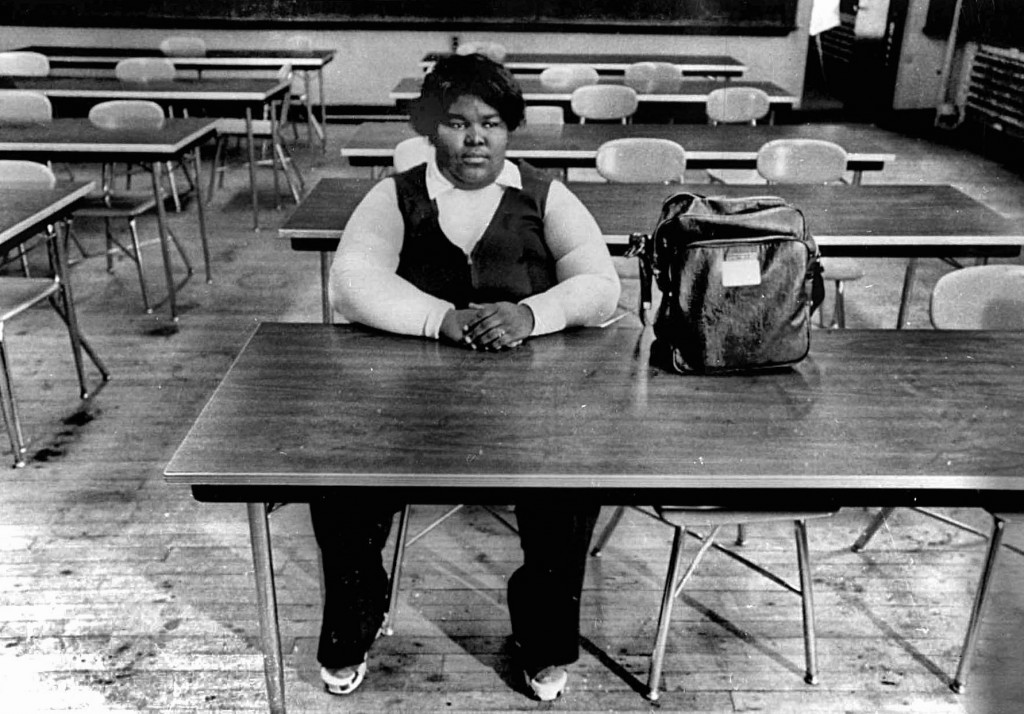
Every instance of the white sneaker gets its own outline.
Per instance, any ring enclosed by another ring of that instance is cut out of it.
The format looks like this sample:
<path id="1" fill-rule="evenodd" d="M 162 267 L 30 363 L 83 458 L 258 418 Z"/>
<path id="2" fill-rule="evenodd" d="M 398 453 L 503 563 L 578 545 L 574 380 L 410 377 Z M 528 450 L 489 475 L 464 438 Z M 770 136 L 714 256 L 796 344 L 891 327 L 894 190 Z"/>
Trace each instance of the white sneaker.
<path id="1" fill-rule="evenodd" d="M 541 701 L 551 701 L 556 699 L 561 695 L 567 684 L 568 674 L 564 667 L 556 666 L 550 666 L 543 669 L 532 677 L 528 673 L 524 672 L 527 685 L 531 692 Z"/>
<path id="2" fill-rule="evenodd" d="M 362 682 L 365 676 L 367 668 L 366 660 L 358 665 L 336 669 L 329 669 L 321 666 L 320 675 L 327 691 L 335 695 L 346 695 L 352 693 Z"/>

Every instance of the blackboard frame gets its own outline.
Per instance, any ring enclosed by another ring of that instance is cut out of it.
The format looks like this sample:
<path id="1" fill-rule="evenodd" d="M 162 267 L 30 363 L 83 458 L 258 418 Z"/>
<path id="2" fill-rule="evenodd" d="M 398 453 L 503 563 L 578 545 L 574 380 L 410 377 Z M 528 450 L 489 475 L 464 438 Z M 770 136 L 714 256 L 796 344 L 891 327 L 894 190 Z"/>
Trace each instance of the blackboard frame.
<path id="1" fill-rule="evenodd" d="M 525 32 L 575 32 L 704 35 L 784 36 L 796 30 L 797 0 L 446 0 L 432 3 L 427 0 L 239 0 L 216 3 L 209 0 L 94 0 L 90 4 L 75 0 L 1 0 L 0 5 L 0 24 L 53 27 L 57 17 L 61 27 L 167 28 L 260 30 L 265 29 L 338 30 L 403 30 Z"/>

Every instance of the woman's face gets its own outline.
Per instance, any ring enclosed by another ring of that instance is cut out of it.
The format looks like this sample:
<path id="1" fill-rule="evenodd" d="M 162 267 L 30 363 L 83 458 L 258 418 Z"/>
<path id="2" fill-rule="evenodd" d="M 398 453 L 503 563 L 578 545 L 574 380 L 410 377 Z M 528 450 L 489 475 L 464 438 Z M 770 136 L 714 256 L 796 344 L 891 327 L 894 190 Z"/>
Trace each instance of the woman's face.
<path id="1" fill-rule="evenodd" d="M 433 141 L 438 165 L 441 171 L 456 187 L 464 189 L 478 189 L 493 183 L 503 168 L 509 131 L 497 110 L 472 95 L 462 95 L 450 107 L 447 114 L 438 125 Z"/>

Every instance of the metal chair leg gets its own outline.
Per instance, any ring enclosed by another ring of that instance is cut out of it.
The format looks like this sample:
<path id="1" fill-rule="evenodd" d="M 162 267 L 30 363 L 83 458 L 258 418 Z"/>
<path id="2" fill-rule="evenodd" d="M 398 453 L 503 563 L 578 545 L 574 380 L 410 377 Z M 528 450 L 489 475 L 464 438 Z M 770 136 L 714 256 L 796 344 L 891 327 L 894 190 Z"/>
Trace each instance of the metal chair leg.
<path id="1" fill-rule="evenodd" d="M 960 660 L 951 688 L 955 693 L 963 693 L 966 688 L 966 682 L 974 655 L 978 632 L 988 601 L 988 595 L 1006 525 L 1005 520 L 996 514 L 992 514 L 994 519 L 993 528 L 989 541 L 989 545 L 968 624 Z"/>
<path id="2" fill-rule="evenodd" d="M 406 504 L 400 512 L 398 529 L 393 556 L 389 585 L 388 606 L 381 629 L 381 635 L 390 636 L 394 634 L 394 625 L 397 609 L 397 605 L 401 574 L 404 559 L 411 506 Z"/>
<path id="3" fill-rule="evenodd" d="M 884 507 L 876 515 L 874 519 L 851 547 L 852 552 L 861 552 L 866 546 L 873 536 L 895 510 L 895 507 Z"/>
<path id="4" fill-rule="evenodd" d="M 10 374 L 10 370 L 5 341 L 4 324 L 0 322 L 0 404 L 11 444 L 14 468 L 25 466 L 24 454 L 26 449 L 13 391 L 13 386 Z"/>
<path id="5" fill-rule="evenodd" d="M 618 506 L 599 536 L 595 545 L 591 550 L 591 555 L 595 557 L 600 557 L 602 551 L 624 515 L 626 508 L 625 506 Z"/>
<path id="6" fill-rule="evenodd" d="M 654 650 L 652 656 L 648 679 L 648 690 L 645 696 L 652 701 L 657 701 L 660 696 L 660 682 L 663 670 L 664 651 L 667 644 L 667 636 L 670 625 L 672 611 L 675 600 L 675 588 L 682 552 L 682 545 L 684 534 L 683 528 L 676 526 L 674 530 L 674 534 L 669 563 L 662 596 Z M 616 512 L 613 519 L 621 514 Z"/>

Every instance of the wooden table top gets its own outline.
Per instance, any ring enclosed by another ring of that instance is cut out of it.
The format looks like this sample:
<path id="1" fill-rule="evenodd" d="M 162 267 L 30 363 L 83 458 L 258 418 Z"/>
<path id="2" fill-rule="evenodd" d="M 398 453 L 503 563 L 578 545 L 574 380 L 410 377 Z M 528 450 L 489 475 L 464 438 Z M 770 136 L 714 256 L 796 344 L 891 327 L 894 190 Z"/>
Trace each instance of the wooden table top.
<path id="1" fill-rule="evenodd" d="M 28 159 L 58 156 L 63 160 L 78 158 L 85 160 L 111 157 L 115 160 L 134 161 L 164 160 L 179 157 L 186 151 L 214 136 L 216 132 L 218 120 L 214 118 L 168 118 L 161 130 L 115 130 L 96 127 L 86 118 L 58 118 L 49 123 L 5 127 L 0 137 L 0 154 L 6 158 L 19 158 Z"/>
<path id="2" fill-rule="evenodd" d="M 857 330 L 814 331 L 809 358 L 792 369 L 747 376 L 680 376 L 649 364 L 650 331 L 623 320 L 613 328 L 575 330 L 532 339 L 521 348 L 501 353 L 475 352 L 436 341 L 388 335 L 358 327 L 301 323 L 264 323 L 257 328 L 166 467 L 165 476 L 174 483 L 261 486 L 364 486 L 412 489 L 607 489 L 630 498 L 645 489 L 693 489 L 723 496 L 781 489 L 796 499 L 803 493 L 868 494 L 874 506 L 945 490 L 945 499 L 969 499 L 979 490 L 1024 490 L 1024 380 L 1020 379 L 1023 333 Z"/>
<path id="3" fill-rule="evenodd" d="M 0 88 L 37 90 L 52 98 L 79 99 L 148 99 L 156 101 L 209 101 L 266 102 L 285 93 L 291 86 L 290 81 L 273 78 L 219 78 L 215 79 L 181 78 L 170 81 L 138 82 L 123 82 L 113 77 L 0 77 Z"/>
<path id="4" fill-rule="evenodd" d="M 1024 242 L 1024 228 L 951 186 L 928 184 L 902 185 L 774 185 L 770 186 L 623 184 L 572 182 L 568 185 L 594 215 L 613 252 L 622 252 L 630 233 L 653 231 L 664 199 L 681 191 L 722 196 L 778 195 L 800 207 L 822 252 L 828 255 L 962 255 L 994 245 L 1017 253 Z M 334 250 L 353 209 L 375 180 L 326 178 L 320 180 L 279 230 L 279 236 L 291 240 L 293 250 Z"/>
<path id="5" fill-rule="evenodd" d="M 681 85 L 677 90 L 662 92 L 638 94 L 639 101 L 644 102 L 686 104 L 705 103 L 709 94 L 715 89 L 724 87 L 747 86 L 759 88 L 767 93 L 772 104 L 777 105 L 793 105 L 800 99 L 774 83 L 762 81 L 753 81 L 729 82 L 718 80 L 687 79 L 682 81 Z M 553 102 L 568 102 L 571 97 L 571 91 L 543 86 L 538 77 L 526 76 L 517 78 L 522 89 L 524 100 L 528 102 L 546 101 Z M 419 97 L 422 83 L 422 77 L 405 77 L 391 91 L 389 96 L 394 101 L 408 101 Z M 600 80 L 601 84 L 623 84 L 623 77 L 602 76 Z"/>
<path id="6" fill-rule="evenodd" d="M 688 54 L 598 54 L 590 55 L 555 53 L 532 53 L 514 52 L 507 54 L 502 63 L 506 67 L 514 72 L 539 72 L 549 67 L 570 64 L 583 64 L 591 67 L 601 73 L 621 73 L 632 64 L 640 62 L 663 62 L 676 65 L 684 75 L 710 75 L 739 77 L 747 70 L 746 65 L 731 56 L 723 55 Z M 445 52 L 432 52 L 425 55 L 420 63 L 421 68 L 428 69 L 441 57 L 451 55 Z"/>
<path id="7" fill-rule="evenodd" d="M 53 189 L 25 188 L 0 188 L 0 249 L 6 251 L 39 232 L 45 224 L 52 222 L 71 211 L 76 203 L 87 196 L 95 187 L 95 181 L 69 183 Z"/>
<path id="8" fill-rule="evenodd" d="M 607 141 L 619 138 L 648 137 L 667 139 L 677 142 L 685 148 L 688 167 L 694 168 L 755 167 L 759 148 L 769 140 L 787 138 L 812 138 L 833 141 L 847 149 L 849 170 L 882 170 L 886 162 L 896 160 L 893 153 L 881 147 L 887 132 L 869 125 L 852 124 L 757 125 L 751 126 L 696 124 L 571 124 L 546 124 L 526 125 L 511 133 L 507 155 L 511 159 L 524 159 L 536 165 L 569 166 L 593 166 L 598 148 Z M 401 141 L 417 135 L 410 125 L 398 122 L 367 122 L 359 125 L 341 148 L 341 154 L 353 165 L 392 165 L 395 146 Z"/>
<path id="9" fill-rule="evenodd" d="M 277 68 L 285 64 L 291 64 L 294 69 L 320 69 L 335 58 L 335 50 L 316 49 L 309 51 L 286 49 L 216 49 L 208 48 L 204 56 L 189 57 L 171 56 L 175 66 L 182 69 L 231 69 L 236 70 Z M 159 48 L 120 47 L 116 48 L 49 45 L 22 46 L 18 51 L 29 51 L 45 54 L 48 58 L 52 67 L 97 68 L 112 69 L 121 60 L 132 57 L 167 57 Z"/>

